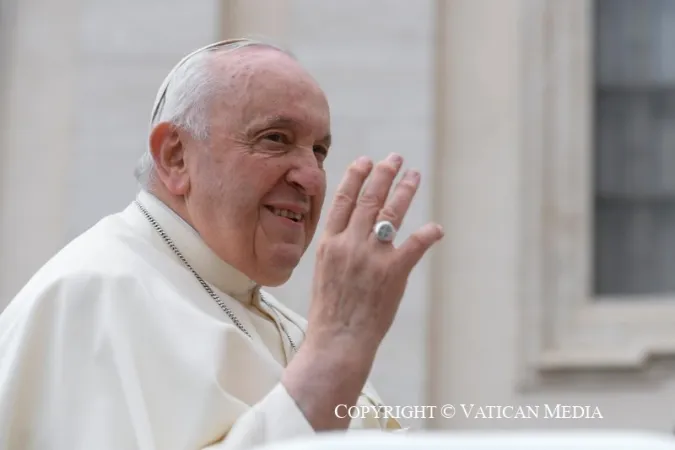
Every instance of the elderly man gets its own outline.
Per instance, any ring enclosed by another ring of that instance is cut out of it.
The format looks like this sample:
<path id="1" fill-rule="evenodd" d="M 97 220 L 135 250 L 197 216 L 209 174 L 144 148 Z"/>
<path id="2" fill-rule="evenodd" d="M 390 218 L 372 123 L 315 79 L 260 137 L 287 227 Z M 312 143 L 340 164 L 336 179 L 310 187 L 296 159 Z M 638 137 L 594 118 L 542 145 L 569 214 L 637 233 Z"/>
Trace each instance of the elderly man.
<path id="1" fill-rule="evenodd" d="M 116 450 L 241 449 L 325 431 L 353 428 L 396 429 L 396 421 L 378 416 L 379 397 L 366 381 L 378 348 L 394 319 L 410 271 L 443 233 L 435 223 L 423 227 L 396 249 L 391 242 L 407 211 L 419 182 L 419 173 L 407 171 L 389 194 L 403 161 L 396 154 L 373 166 L 365 157 L 351 164 L 337 191 L 318 248 L 310 311 L 306 322 L 259 287 L 286 283 L 315 233 L 326 191 L 324 167 L 331 143 L 329 108 L 322 90 L 290 55 L 270 45 L 244 40 L 232 40 L 205 47 L 183 59 L 166 78 L 153 109 L 148 153 L 137 171 L 144 187 L 125 211 L 106 217 L 73 241 L 42 267 L 0 316 L 0 449 Z M 370 413 L 356 420 L 334 412 L 339 405 L 371 407 Z"/>

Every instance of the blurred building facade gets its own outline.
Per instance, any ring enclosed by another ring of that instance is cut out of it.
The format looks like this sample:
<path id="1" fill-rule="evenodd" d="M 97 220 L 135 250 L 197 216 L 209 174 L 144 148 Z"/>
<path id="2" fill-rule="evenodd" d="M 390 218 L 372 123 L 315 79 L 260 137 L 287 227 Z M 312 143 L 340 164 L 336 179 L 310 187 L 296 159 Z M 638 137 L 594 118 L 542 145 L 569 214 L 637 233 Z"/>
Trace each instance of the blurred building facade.
<path id="1" fill-rule="evenodd" d="M 671 430 L 675 424 L 675 364 L 675 276 L 675 149 L 673 140 L 675 57 L 667 54 L 675 44 L 675 4 L 666 0 L 340 0 L 201 0 L 190 2 L 149 0 L 0 0 L 0 144 L 0 308 L 9 301 L 35 270 L 68 241 L 103 217 L 128 205 L 138 189 L 131 170 L 146 146 L 150 110 L 157 88 L 173 64 L 192 49 L 218 39 L 241 36 L 264 37 L 289 48 L 323 85 L 331 102 L 335 144 L 328 162 L 329 198 L 348 164 L 363 153 L 379 160 L 395 150 L 423 173 L 423 183 L 401 235 L 433 219 L 444 225 L 447 237 L 414 273 L 396 321 L 379 354 L 373 376 L 384 399 L 392 405 L 454 404 L 459 411 L 453 419 L 417 420 L 413 425 L 428 428 L 523 428 L 596 427 Z M 465 417 L 459 404 L 482 406 L 571 405 L 598 407 L 604 419 L 534 420 Z M 291 281 L 273 292 L 302 314 L 307 310 L 314 257 L 313 245 Z"/>

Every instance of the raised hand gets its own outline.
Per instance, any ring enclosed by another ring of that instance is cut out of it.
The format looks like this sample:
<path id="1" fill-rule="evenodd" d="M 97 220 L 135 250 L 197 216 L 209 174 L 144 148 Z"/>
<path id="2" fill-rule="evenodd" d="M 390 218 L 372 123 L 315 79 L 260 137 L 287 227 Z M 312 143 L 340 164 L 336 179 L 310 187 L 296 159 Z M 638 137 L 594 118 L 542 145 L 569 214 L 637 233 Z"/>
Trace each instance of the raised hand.
<path id="1" fill-rule="evenodd" d="M 325 231 L 318 246 L 312 302 L 309 315 L 308 339 L 317 339 L 324 345 L 354 345 L 363 351 L 375 352 L 391 326 L 405 290 L 409 274 L 431 246 L 444 236 L 440 226 L 430 223 L 417 230 L 397 249 L 392 243 L 379 240 L 373 230 L 379 221 L 389 221 L 396 229 L 400 228 L 419 186 L 420 174 L 414 171 L 407 171 L 389 196 L 391 185 L 402 167 L 403 159 L 397 155 L 391 155 L 374 167 L 368 159 L 362 158 L 351 165 L 338 189 L 327 219 Z M 372 176 L 361 193 L 365 180 L 372 171 Z"/>
<path id="2" fill-rule="evenodd" d="M 328 216 L 325 231 L 318 246 L 312 301 L 309 313 L 306 337 L 298 353 L 286 368 L 282 382 L 315 430 L 343 429 L 349 426 L 349 417 L 338 417 L 334 412 L 337 405 L 354 406 L 371 369 L 378 348 L 392 324 L 404 292 L 410 272 L 433 244 L 443 237 L 442 229 L 437 224 L 427 224 L 415 232 L 398 249 L 389 241 L 380 240 L 373 231 L 379 221 L 389 221 L 397 230 L 401 225 L 419 185 L 420 177 L 417 172 L 409 171 L 401 179 L 390 196 L 389 191 L 404 162 L 400 156 L 392 155 L 374 167 L 368 159 L 360 159 L 351 165 L 339 187 Z M 359 196 L 364 183 L 372 171 L 372 176 Z"/>

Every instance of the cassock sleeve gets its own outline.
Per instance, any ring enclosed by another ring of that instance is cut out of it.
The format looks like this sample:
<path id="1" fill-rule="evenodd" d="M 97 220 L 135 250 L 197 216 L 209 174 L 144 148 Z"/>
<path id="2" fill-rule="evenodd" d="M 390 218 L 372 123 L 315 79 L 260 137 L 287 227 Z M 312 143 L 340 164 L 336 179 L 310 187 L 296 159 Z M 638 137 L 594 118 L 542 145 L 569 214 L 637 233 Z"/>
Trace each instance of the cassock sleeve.
<path id="1" fill-rule="evenodd" d="M 313 429 L 295 402 L 286 390 L 284 386 L 280 383 L 261 401 L 239 419 L 222 442 L 207 448 L 212 450 L 248 449 L 265 444 L 307 435 L 314 433 Z"/>
<path id="2" fill-rule="evenodd" d="M 200 346 L 211 341 L 208 334 L 197 336 L 185 335 L 183 323 L 194 319 L 168 298 L 152 299 L 147 283 L 129 275 L 115 276 L 79 272 L 56 280 L 34 280 L 17 296 L 0 317 L 0 450 L 121 450 L 244 450 L 254 446 L 314 434 L 313 429 L 281 383 L 274 386 L 266 396 L 252 403 L 223 382 L 214 381 L 213 356 Z M 245 349 L 248 342 L 233 330 L 216 351 L 229 365 L 223 380 L 233 376 L 248 377 L 253 358 Z"/>

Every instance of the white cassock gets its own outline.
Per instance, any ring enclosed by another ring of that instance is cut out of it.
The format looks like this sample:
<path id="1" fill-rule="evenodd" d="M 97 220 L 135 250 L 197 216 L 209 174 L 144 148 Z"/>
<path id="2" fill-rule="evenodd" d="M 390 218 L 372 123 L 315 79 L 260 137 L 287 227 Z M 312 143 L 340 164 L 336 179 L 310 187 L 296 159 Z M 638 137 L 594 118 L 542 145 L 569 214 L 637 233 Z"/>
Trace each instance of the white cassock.
<path id="1" fill-rule="evenodd" d="M 122 212 L 106 217 L 55 255 L 25 286 L 0 316 L 0 450 L 157 450 L 240 449 L 315 433 L 280 381 L 285 366 L 293 354 L 291 340 L 297 345 L 304 337 L 305 321 L 263 290 L 264 304 L 254 282 L 219 259 L 188 224 L 151 194 L 141 190 L 137 199 L 194 269 L 238 319 L 251 337 L 244 335 L 152 225 L 137 204 L 133 203 Z M 401 427 L 395 420 L 378 419 L 374 411 L 366 420 L 352 419 L 351 428 L 397 429 Z M 377 393 L 366 383 L 358 405 L 382 405 Z"/>

